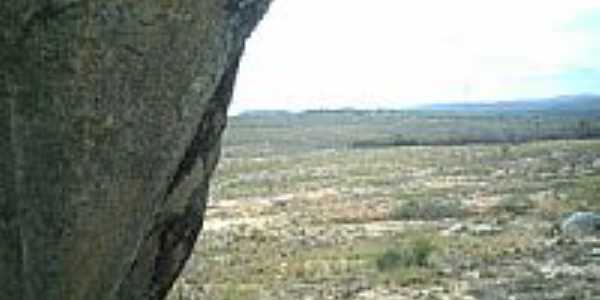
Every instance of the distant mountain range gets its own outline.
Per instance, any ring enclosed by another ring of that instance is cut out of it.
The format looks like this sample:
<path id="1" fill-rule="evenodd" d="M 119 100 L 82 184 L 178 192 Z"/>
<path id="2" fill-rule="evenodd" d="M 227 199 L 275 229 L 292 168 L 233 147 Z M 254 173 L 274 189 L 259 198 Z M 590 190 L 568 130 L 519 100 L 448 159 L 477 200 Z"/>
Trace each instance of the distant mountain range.
<path id="1" fill-rule="evenodd" d="M 467 102 L 441 103 L 418 106 L 410 109 L 412 111 L 430 111 L 451 112 L 462 113 L 460 112 L 487 113 L 524 113 L 533 112 L 556 113 L 568 113 L 598 115 L 600 112 L 600 95 L 584 94 L 580 95 L 573 95 L 561 96 L 550 98 L 489 102 Z M 375 110 L 355 109 L 350 107 L 339 109 L 329 109 L 307 110 L 301 113 L 307 114 L 326 113 L 351 113 L 356 114 L 363 113 L 404 111 L 396 109 L 379 109 Z M 250 110 L 240 113 L 240 116 L 255 117 L 263 117 L 286 116 L 294 113 L 284 110 Z"/>
<path id="2" fill-rule="evenodd" d="M 253 117 L 271 117 L 275 116 L 292 114 L 292 112 L 285 110 L 246 110 L 248 111 L 244 111 L 239 114 L 240 116 Z"/>
<path id="3" fill-rule="evenodd" d="M 600 111 L 600 95 L 571 95 L 567 96 L 562 96 L 544 99 L 519 100 L 513 101 L 501 101 L 490 103 L 458 103 L 434 104 L 418 107 L 418 109 L 441 111 L 470 112 L 501 111 L 506 112 L 539 111 L 556 111 L 575 112 Z"/>

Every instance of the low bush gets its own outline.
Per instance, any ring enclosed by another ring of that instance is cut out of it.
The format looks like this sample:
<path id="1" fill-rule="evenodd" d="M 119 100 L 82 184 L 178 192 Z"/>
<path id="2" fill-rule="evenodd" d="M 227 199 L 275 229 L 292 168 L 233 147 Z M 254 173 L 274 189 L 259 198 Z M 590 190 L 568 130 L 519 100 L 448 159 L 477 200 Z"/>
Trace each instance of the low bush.
<path id="1" fill-rule="evenodd" d="M 495 209 L 500 212 L 504 212 L 517 215 L 524 214 L 533 207 L 533 203 L 527 195 L 510 195 L 505 197 L 501 200 L 495 205 Z"/>
<path id="2" fill-rule="evenodd" d="M 391 218 L 395 220 L 417 219 L 424 220 L 434 220 L 448 218 L 459 218 L 465 216 L 465 207 L 458 201 L 453 201 L 440 199 L 425 198 L 421 199 L 411 199 L 403 201 L 392 210 Z"/>
<path id="3" fill-rule="evenodd" d="M 383 272 L 400 268 L 425 267 L 429 266 L 429 261 L 432 254 L 436 248 L 433 242 L 429 239 L 423 237 L 408 241 L 405 245 L 387 249 L 376 261 L 376 265 L 378 270 Z"/>

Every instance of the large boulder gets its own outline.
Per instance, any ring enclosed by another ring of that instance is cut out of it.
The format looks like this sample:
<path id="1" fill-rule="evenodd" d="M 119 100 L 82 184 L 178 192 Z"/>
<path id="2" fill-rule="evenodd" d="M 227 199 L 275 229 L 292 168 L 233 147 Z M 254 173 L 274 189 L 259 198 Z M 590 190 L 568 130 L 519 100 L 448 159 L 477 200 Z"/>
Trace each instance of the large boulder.
<path id="1" fill-rule="evenodd" d="M 600 214 L 593 212 L 574 212 L 563 219 L 560 224 L 560 231 L 563 235 L 573 237 L 600 236 Z"/>
<path id="2" fill-rule="evenodd" d="M 137 299 L 163 299 L 186 261 L 201 227 L 210 176 L 219 157 L 220 139 L 244 42 L 268 7 L 270 0 L 111 0 L 95 1 L 73 0 L 1 0 L 0 9 L 0 300 Z"/>

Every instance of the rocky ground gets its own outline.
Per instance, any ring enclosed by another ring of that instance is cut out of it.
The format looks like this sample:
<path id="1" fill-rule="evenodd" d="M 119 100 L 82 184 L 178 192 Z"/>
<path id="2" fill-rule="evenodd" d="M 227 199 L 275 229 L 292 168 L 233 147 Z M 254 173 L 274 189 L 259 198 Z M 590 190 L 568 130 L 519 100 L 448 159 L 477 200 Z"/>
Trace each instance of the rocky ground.
<path id="1" fill-rule="evenodd" d="M 566 233 L 560 225 L 573 211 L 596 211 L 600 206 L 600 142 L 564 142 L 559 141 L 511 146 L 417 147 L 361 150 L 319 151 L 299 155 L 249 159 L 224 159 L 214 189 L 203 232 L 182 278 L 171 293 L 170 299 L 385 299 L 600 299 L 600 236 L 595 231 L 582 235 Z"/>

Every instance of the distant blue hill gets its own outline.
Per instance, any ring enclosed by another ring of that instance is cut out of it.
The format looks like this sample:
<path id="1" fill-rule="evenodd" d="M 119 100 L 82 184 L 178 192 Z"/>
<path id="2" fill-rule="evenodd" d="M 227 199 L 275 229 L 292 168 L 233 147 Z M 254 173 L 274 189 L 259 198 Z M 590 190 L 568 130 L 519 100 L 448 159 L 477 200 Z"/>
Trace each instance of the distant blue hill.
<path id="1" fill-rule="evenodd" d="M 441 111 L 464 112 L 486 112 L 490 111 L 513 112 L 544 111 L 586 112 L 593 111 L 600 112 L 600 95 L 570 95 L 544 99 L 538 99 L 511 101 L 501 101 L 490 103 L 457 103 L 435 104 L 427 105 L 419 107 L 419 109 Z"/>
<path id="2" fill-rule="evenodd" d="M 240 113 L 239 116 L 250 117 L 269 117 L 292 114 L 292 112 L 285 110 L 248 110 Z"/>
<path id="3" fill-rule="evenodd" d="M 496 113 L 519 114 L 534 112 L 538 112 L 546 114 L 565 114 L 588 115 L 600 116 L 600 95 L 583 94 L 581 95 L 570 95 L 541 99 L 513 100 L 491 102 L 481 102 L 477 103 L 469 102 L 439 103 L 419 106 L 408 109 L 358 109 L 354 108 L 326 109 L 311 109 L 301 112 L 300 115 L 343 114 L 362 115 L 370 115 L 376 113 L 393 113 L 410 111 L 464 113 Z M 298 113 L 282 110 L 249 110 L 239 113 L 239 117 L 265 118 L 282 117 L 289 117 L 294 115 L 298 115 Z"/>

